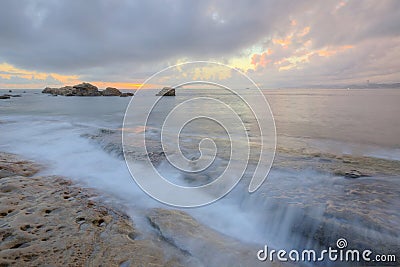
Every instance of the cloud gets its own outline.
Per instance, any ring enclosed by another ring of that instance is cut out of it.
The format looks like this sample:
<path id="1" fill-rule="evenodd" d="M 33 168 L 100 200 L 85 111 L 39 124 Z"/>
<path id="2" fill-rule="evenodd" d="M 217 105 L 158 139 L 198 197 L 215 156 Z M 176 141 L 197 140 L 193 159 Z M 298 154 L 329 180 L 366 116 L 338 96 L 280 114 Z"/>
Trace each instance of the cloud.
<path id="1" fill-rule="evenodd" d="M 0 77 L 3 81 L 6 80 L 12 80 L 14 81 L 19 80 L 20 82 L 27 81 L 37 81 L 35 82 L 42 81 L 51 82 L 54 84 L 60 84 L 71 83 L 79 81 L 77 75 L 63 75 L 55 73 L 47 73 L 27 70 L 18 68 L 12 65 L 3 62 L 0 66 Z"/>
<path id="2" fill-rule="evenodd" d="M 216 1 L 209 0 L 201 1 L 170 0 L 156 1 L 66 1 L 26 0 L 22 1 L 2 1 L 0 11 L 0 63 L 8 63 L 16 68 L 41 73 L 52 73 L 54 79 L 61 81 L 63 76 L 72 76 L 91 81 L 139 83 L 154 72 L 183 59 L 233 62 L 237 67 L 253 71 L 260 77 L 268 75 L 268 81 L 274 80 L 277 84 L 287 82 L 286 73 L 296 77 L 301 73 L 303 82 L 318 80 L 317 74 L 324 72 L 336 73 L 346 80 L 351 76 L 361 78 L 372 73 L 374 77 L 394 77 L 400 70 L 399 63 L 387 62 L 387 54 L 398 56 L 397 40 L 400 32 L 400 1 L 393 0 L 337 1 L 318 1 L 258 0 L 250 2 L 242 0 L 233 2 L 228 0 Z M 345 60 L 340 58 L 346 52 L 340 48 L 349 46 L 355 47 Z M 15 75 L 3 72 L 0 77 L 12 83 Z M 374 51 L 373 42 L 383 51 Z M 383 71 L 385 64 L 391 65 L 387 72 Z M 34 76 L 34 79 L 45 81 L 42 77 Z"/>

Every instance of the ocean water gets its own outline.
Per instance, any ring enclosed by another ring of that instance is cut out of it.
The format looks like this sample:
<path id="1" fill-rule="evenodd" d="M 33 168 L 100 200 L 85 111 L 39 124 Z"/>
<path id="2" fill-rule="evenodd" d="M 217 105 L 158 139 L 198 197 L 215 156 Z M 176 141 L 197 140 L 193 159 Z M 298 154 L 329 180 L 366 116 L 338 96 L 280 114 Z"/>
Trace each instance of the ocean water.
<path id="1" fill-rule="evenodd" d="M 158 153 L 162 151 L 159 140 L 161 124 L 167 113 L 181 101 L 197 96 L 207 97 L 211 96 L 230 103 L 240 113 L 250 137 L 256 148 L 250 155 L 250 162 L 243 179 L 233 191 L 217 202 L 200 208 L 184 209 L 205 225 L 247 243 L 268 244 L 274 247 L 287 248 L 310 246 L 322 247 L 335 239 L 336 235 L 328 235 L 329 229 L 334 229 L 362 247 L 372 237 L 378 244 L 389 243 L 389 249 L 398 248 L 400 223 L 399 219 L 400 195 L 400 173 L 387 177 L 371 177 L 351 180 L 312 168 L 295 169 L 290 166 L 273 168 L 267 179 L 256 193 L 248 194 L 247 188 L 257 157 L 257 142 L 260 132 L 244 106 L 223 90 L 179 89 L 175 98 L 165 98 L 150 116 L 148 125 L 133 125 L 123 128 L 123 120 L 130 98 L 110 97 L 66 97 L 41 94 L 39 90 L 14 90 L 13 94 L 21 94 L 22 97 L 0 100 L 0 151 L 16 153 L 37 161 L 47 167 L 41 174 L 63 175 L 83 186 L 97 189 L 104 194 L 103 201 L 123 205 L 136 224 L 148 227 L 144 218 L 147 209 L 153 207 L 172 208 L 151 198 L 140 189 L 133 180 L 123 159 L 120 135 L 123 130 L 134 134 L 144 129 L 149 132 L 149 150 Z M 379 89 L 349 90 L 327 89 L 282 89 L 262 91 L 270 105 L 276 125 L 278 147 L 288 151 L 309 148 L 326 153 L 341 155 L 367 156 L 395 161 L 400 160 L 400 89 Z M 179 140 L 184 156 L 199 158 L 198 142 L 204 137 L 213 137 L 219 151 L 210 168 L 203 174 L 184 174 L 177 172 L 161 157 L 156 168 L 173 182 L 193 186 L 209 182 L 228 165 L 230 151 L 224 130 L 209 121 L 200 121 L 183 129 Z M 339 212 L 344 208 L 351 208 L 356 215 L 350 216 L 345 212 Z M 362 192 L 356 197 L 350 195 L 349 190 Z M 141 145 L 136 143 L 133 134 L 132 150 Z M 379 214 L 381 220 L 369 220 Z M 326 228 L 324 234 L 319 233 L 321 226 Z M 309 159 L 296 158 L 300 163 Z M 380 204 L 373 204 L 375 200 L 385 202 Z M 350 231 L 342 225 L 351 226 Z M 8 92 L 0 89 L 0 94 Z"/>

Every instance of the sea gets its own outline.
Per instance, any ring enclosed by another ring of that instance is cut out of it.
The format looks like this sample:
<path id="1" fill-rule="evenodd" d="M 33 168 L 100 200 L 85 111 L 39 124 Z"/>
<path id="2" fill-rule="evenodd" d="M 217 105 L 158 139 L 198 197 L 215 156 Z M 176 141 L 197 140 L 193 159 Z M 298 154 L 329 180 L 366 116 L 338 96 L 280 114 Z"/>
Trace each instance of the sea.
<path id="1" fill-rule="evenodd" d="M 358 172 L 375 165 L 365 166 L 359 159 L 367 158 L 371 162 L 387 162 L 392 167 L 400 163 L 400 89 L 266 89 L 261 91 L 268 102 L 276 130 L 276 149 L 269 174 L 258 190 L 252 194 L 248 192 L 249 180 L 254 169 L 248 167 L 236 187 L 217 201 L 200 207 L 182 208 L 169 205 L 155 199 L 140 188 L 133 177 L 125 161 L 121 135 L 125 132 L 132 135 L 131 150 L 132 160 L 137 159 L 138 168 L 146 155 L 135 154 L 135 149 L 144 144 L 136 141 L 134 134 L 144 131 L 149 134 L 147 141 L 148 152 L 158 156 L 153 161 L 159 171 L 172 182 L 188 186 L 197 186 L 210 182 L 227 167 L 235 167 L 236 160 L 229 165 L 229 139 L 226 135 L 226 129 L 214 121 L 193 121 L 178 131 L 181 135 L 178 141 L 185 156 L 192 159 L 200 157 L 199 142 L 203 139 L 214 139 L 217 150 L 221 149 L 221 153 L 217 152 L 211 166 L 200 173 L 187 173 L 175 170 L 164 155 L 160 138 L 164 121 L 169 112 L 185 101 L 198 97 L 203 99 L 214 98 L 229 104 L 234 111 L 243 110 L 241 99 L 232 98 L 231 92 L 221 89 L 179 88 L 175 97 L 163 97 L 152 114 L 139 113 L 143 110 L 138 107 L 136 116 L 148 119 L 145 125 L 141 122 L 134 125 L 123 124 L 128 107 L 135 113 L 135 107 L 128 104 L 136 97 L 70 97 L 42 94 L 41 90 L 27 89 L 0 90 L 0 94 L 17 94 L 22 96 L 0 100 L 0 151 L 19 154 L 46 166 L 39 175 L 61 175 L 81 186 L 96 189 L 103 202 L 122 207 L 138 227 L 151 232 L 145 213 L 153 207 L 183 210 L 208 227 L 244 243 L 261 247 L 266 244 L 275 248 L 323 248 L 334 244 L 338 237 L 346 238 L 349 244 L 385 253 L 398 253 L 400 241 L 400 175 L 394 167 L 390 174 L 380 173 L 353 179 L 334 172 L 328 165 L 343 156 L 360 162 Z M 256 152 L 250 152 L 250 165 L 254 167 L 257 163 L 257 152 L 260 133 L 258 123 L 243 112 L 240 116 Z M 193 104 L 190 109 L 211 112 L 214 108 L 205 104 L 200 108 Z M 149 99 L 156 98 L 155 91 L 145 96 Z M 220 119 L 224 117 L 223 111 L 215 109 Z M 141 175 L 147 176 L 144 167 Z"/>

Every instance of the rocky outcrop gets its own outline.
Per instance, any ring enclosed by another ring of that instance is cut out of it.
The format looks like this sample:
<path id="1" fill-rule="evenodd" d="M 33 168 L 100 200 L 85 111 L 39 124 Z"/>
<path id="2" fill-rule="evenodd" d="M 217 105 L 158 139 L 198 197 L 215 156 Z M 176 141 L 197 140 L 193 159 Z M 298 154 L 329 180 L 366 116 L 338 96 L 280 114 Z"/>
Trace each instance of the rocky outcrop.
<path id="1" fill-rule="evenodd" d="M 28 160 L 21 159 L 21 158 L 13 154 L 8 153 L 0 152 L 0 178 L 16 175 L 25 176 L 31 176 L 39 172 L 39 170 L 43 168 L 40 165 Z"/>
<path id="2" fill-rule="evenodd" d="M 46 87 L 42 92 L 42 93 L 54 95 L 71 96 L 120 96 L 123 94 L 116 88 L 108 87 L 104 90 L 103 91 L 99 91 L 97 87 L 89 83 L 82 83 L 77 85 L 71 86 L 65 86 L 60 88 L 56 88 Z M 123 96 L 130 96 L 134 94 L 127 93 L 127 94 Z"/>
<path id="3" fill-rule="evenodd" d="M 46 87 L 43 91 L 42 89 L 42 93 L 47 94 L 52 94 L 57 88 Z"/>
<path id="4" fill-rule="evenodd" d="M 74 94 L 77 96 L 100 96 L 101 94 L 96 86 L 93 85 L 89 83 L 81 83 L 83 84 L 74 85 L 73 88 L 74 88 L 76 93 Z"/>
<path id="5" fill-rule="evenodd" d="M 100 93 L 104 96 L 120 96 L 122 93 L 116 88 L 110 87 L 108 87 Z"/>
<path id="6" fill-rule="evenodd" d="M 169 210 L 157 208 L 149 211 L 148 218 L 153 227 L 160 232 L 160 235 L 174 246 L 190 255 L 192 255 L 201 260 L 203 266 L 281 266 L 280 264 L 261 262 L 257 261 L 256 252 L 260 249 L 255 246 L 244 244 L 230 237 L 221 234 L 199 223 L 195 219 L 185 212 L 177 210 Z"/>
<path id="7" fill-rule="evenodd" d="M 319 151 L 300 149 L 290 149 L 279 147 L 277 147 L 277 153 L 274 160 L 274 167 L 285 168 L 290 168 L 298 170 L 311 169 L 323 172 L 328 172 L 338 176 L 348 178 L 369 177 L 385 175 L 386 176 L 398 176 L 400 172 L 400 161 L 373 157 L 352 155 L 338 155 L 327 153 L 322 153 Z"/>
<path id="8" fill-rule="evenodd" d="M 156 96 L 175 96 L 175 89 L 170 87 L 164 87 L 161 91 L 156 94 Z"/>
<path id="9" fill-rule="evenodd" d="M 363 175 L 360 171 L 356 170 L 352 170 L 345 172 L 345 177 L 348 178 L 357 178 L 364 177 L 367 175 Z"/>
<path id="10" fill-rule="evenodd" d="M 43 93 L 55 95 L 72 96 L 100 96 L 101 94 L 96 86 L 92 85 L 89 83 L 83 83 L 78 85 L 70 86 L 66 86 L 59 88 L 53 88 L 47 87 L 41 92 Z"/>
<path id="11" fill-rule="evenodd" d="M 132 93 L 121 93 L 120 97 L 127 97 L 135 95 Z"/>
<path id="12" fill-rule="evenodd" d="M 12 97 L 21 97 L 21 95 L 19 94 L 15 94 L 13 95 L 9 94 L 5 94 L 1 96 L 0 95 L 0 99 L 10 99 Z"/>
<path id="13" fill-rule="evenodd" d="M 92 191 L 75 186 L 70 182 L 61 177 L 55 176 L 39 176 L 27 177 L 38 171 L 37 166 L 32 162 L 24 160 L 12 154 L 0 153 L 0 169 L 3 173 L 0 177 L 0 266 L 199 266 L 193 258 L 174 248 L 164 241 L 157 238 L 146 236 L 136 228 L 128 216 L 109 206 L 105 206 L 93 199 L 97 195 Z"/>

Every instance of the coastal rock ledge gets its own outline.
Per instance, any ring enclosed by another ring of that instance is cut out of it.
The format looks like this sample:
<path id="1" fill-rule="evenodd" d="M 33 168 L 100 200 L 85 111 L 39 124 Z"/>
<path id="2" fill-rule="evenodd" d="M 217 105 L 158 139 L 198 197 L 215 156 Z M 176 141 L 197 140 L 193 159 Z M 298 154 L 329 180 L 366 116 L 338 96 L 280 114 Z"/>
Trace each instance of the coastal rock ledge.
<path id="1" fill-rule="evenodd" d="M 154 238 L 147 236 L 137 228 L 127 215 L 112 207 L 101 203 L 95 192 L 88 189 L 80 188 L 64 178 L 59 176 L 35 176 L 43 167 L 33 162 L 23 159 L 16 155 L 0 152 L 0 225 L 0 266 L 172 266 L 199 266 L 190 264 L 183 253 L 158 238 Z"/>
<path id="2" fill-rule="evenodd" d="M 42 92 L 42 93 L 54 95 L 71 96 L 121 96 L 119 97 L 133 96 L 133 93 L 123 93 L 119 90 L 117 88 L 109 87 L 102 91 L 99 91 L 97 87 L 89 83 L 83 83 L 72 86 L 65 86 L 60 88 L 56 88 L 46 87 Z"/>

